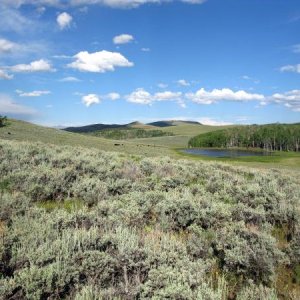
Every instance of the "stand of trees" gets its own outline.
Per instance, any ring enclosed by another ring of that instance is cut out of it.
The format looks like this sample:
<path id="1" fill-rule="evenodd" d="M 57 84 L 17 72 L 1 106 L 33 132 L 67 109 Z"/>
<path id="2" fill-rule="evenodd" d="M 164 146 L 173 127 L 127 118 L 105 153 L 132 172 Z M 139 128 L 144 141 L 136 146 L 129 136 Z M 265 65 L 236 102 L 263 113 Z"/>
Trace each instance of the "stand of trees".
<path id="1" fill-rule="evenodd" d="M 270 151 L 300 151 L 300 124 L 271 124 L 269 125 L 260 125 L 240 126 L 228 129 L 202 134 L 191 138 L 189 142 L 189 147 L 218 147 L 224 148 L 235 147 L 258 148 Z"/>
<path id="2" fill-rule="evenodd" d="M 148 130 L 137 128 L 116 128 L 112 129 L 106 129 L 97 131 L 90 133 L 89 134 L 110 139 L 122 140 L 138 138 L 147 138 L 156 137 L 169 136 L 173 136 L 174 134 L 170 132 L 165 132 L 161 130 Z"/>
<path id="3" fill-rule="evenodd" d="M 5 125 L 5 121 L 6 123 L 7 117 L 5 116 L 1 116 L 0 114 L 0 127 L 6 126 Z"/>

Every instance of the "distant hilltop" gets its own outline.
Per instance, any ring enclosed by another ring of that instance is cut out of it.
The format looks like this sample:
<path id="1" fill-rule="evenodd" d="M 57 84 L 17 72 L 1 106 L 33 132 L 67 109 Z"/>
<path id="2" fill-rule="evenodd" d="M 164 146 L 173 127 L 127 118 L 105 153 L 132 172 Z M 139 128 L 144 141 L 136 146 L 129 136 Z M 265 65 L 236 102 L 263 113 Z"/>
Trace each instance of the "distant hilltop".
<path id="1" fill-rule="evenodd" d="M 75 127 L 71 127 L 63 128 L 63 130 L 71 132 L 80 133 L 92 132 L 101 130 L 110 129 L 139 128 L 143 129 L 146 128 L 165 127 L 176 126 L 185 124 L 190 125 L 202 125 L 201 123 L 194 121 L 189 121 L 171 120 L 168 120 L 164 121 L 159 121 L 148 123 L 144 123 L 137 121 L 132 122 L 127 124 L 92 124 L 83 126 Z"/>

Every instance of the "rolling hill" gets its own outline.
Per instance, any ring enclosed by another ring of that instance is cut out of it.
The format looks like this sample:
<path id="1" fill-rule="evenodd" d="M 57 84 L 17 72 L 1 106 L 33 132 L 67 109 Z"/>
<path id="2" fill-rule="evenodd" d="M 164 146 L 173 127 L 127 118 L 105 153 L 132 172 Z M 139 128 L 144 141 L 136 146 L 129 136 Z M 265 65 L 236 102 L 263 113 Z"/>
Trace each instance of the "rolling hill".
<path id="1" fill-rule="evenodd" d="M 92 136 L 88 134 L 81 134 L 37 125 L 19 120 L 9 119 L 6 126 L 0 128 L 0 139 L 21 141 L 38 142 L 57 145 L 91 148 L 107 151 L 119 152 L 132 155 L 140 155 L 149 157 L 158 156 L 168 156 L 174 158 L 183 158 L 182 153 L 175 150 L 186 147 L 190 138 L 199 134 L 218 130 L 223 128 L 227 128 L 230 126 L 210 126 L 198 124 L 192 124 L 185 122 L 177 121 L 167 127 L 157 127 L 150 125 L 146 125 L 135 122 L 131 126 L 143 127 L 144 126 L 149 126 L 149 130 L 155 129 L 173 133 L 175 136 L 167 136 L 147 138 L 143 138 L 126 140 L 114 140 Z M 275 157 L 269 161 L 245 160 L 227 160 L 230 164 L 239 165 L 244 165 L 265 168 L 283 168 L 299 170 L 300 166 L 300 157 L 287 153 L 283 153 L 280 157 Z M 184 158 L 196 160 L 208 158 L 186 156 L 185 154 Z"/>

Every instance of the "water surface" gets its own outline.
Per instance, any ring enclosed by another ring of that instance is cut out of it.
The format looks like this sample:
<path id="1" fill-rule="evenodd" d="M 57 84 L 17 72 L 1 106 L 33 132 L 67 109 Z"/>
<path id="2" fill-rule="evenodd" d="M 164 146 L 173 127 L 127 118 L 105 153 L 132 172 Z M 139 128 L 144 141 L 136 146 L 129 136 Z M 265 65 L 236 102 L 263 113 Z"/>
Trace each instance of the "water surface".
<path id="1" fill-rule="evenodd" d="M 262 151 L 238 150 L 240 149 L 209 149 L 191 148 L 189 149 L 184 149 L 183 152 L 186 153 L 196 155 L 202 155 L 212 157 L 227 157 L 232 158 L 248 156 L 268 156 L 272 155 L 272 152 Z"/>

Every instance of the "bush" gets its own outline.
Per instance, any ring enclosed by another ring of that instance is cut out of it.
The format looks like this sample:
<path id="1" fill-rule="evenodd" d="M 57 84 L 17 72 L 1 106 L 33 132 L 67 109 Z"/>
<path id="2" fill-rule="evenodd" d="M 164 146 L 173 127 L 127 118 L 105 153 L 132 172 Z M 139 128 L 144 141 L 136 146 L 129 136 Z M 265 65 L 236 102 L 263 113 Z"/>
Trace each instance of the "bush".
<path id="1" fill-rule="evenodd" d="M 250 171 L 246 168 L 229 166 L 221 163 L 197 162 L 159 158 L 128 157 L 120 154 L 77 148 L 0 140 L 0 294 L 5 299 L 175 299 L 224 299 L 236 297 L 236 299 L 276 299 L 276 294 L 281 295 L 280 287 L 276 285 L 276 271 L 284 266 L 291 286 L 291 295 L 299 277 L 300 252 L 299 248 L 300 202 L 299 176 L 295 172 L 292 176 L 280 171 Z M 275 228 L 279 228 L 280 234 L 276 234 Z"/>

